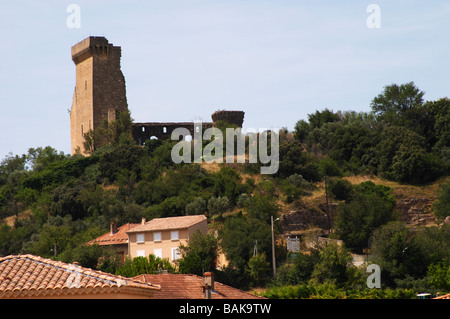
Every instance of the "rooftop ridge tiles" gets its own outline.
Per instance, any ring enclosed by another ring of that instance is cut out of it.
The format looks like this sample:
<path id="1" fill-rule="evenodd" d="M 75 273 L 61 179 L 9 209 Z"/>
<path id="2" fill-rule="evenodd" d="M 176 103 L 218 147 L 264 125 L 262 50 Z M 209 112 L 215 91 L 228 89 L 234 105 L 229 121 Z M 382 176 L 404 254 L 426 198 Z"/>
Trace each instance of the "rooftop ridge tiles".
<path id="1" fill-rule="evenodd" d="M 106 275 L 106 278 L 98 276 L 100 274 L 106 274 L 99 271 L 95 271 L 91 269 L 72 264 L 67 264 L 49 259 L 41 257 L 35 258 L 37 256 L 27 255 L 13 255 L 9 256 L 0 258 L 0 263 L 6 260 L 10 259 L 22 261 L 25 259 L 31 260 L 36 263 L 44 265 L 47 265 L 51 268 L 47 269 L 44 267 L 43 272 L 45 268 L 47 270 L 45 274 L 53 273 L 53 277 L 57 270 L 68 271 L 72 273 L 78 273 L 91 279 L 95 279 L 101 281 L 107 282 L 111 285 L 116 285 L 120 287 L 120 285 L 127 285 L 127 280 L 114 279 L 113 277 Z M 45 286 L 48 286 L 54 278 L 50 279 L 44 279 L 43 282 L 47 281 L 49 283 Z"/>

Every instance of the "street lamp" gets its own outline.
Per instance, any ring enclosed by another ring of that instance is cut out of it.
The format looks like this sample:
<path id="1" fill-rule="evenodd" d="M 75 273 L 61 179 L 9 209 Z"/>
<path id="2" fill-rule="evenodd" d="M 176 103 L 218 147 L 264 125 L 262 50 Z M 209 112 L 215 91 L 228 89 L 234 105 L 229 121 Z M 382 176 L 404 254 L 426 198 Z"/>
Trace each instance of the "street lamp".
<path id="1" fill-rule="evenodd" d="M 275 278 L 276 274 L 276 267 L 275 254 L 275 250 L 274 233 L 274 223 L 273 216 L 271 216 L 271 223 L 272 241 L 272 255 L 273 271 L 273 275 Z M 274 220 L 277 221 L 280 219 L 278 218 Z"/>

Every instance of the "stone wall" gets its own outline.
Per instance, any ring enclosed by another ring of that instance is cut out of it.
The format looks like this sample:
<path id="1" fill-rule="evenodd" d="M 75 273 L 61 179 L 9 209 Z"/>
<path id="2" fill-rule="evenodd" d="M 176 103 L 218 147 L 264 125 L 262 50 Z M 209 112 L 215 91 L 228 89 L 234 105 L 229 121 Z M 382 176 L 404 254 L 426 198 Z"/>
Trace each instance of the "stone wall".
<path id="1" fill-rule="evenodd" d="M 193 122 L 170 122 L 166 123 L 156 122 L 147 122 L 143 123 L 133 123 L 132 130 L 132 134 L 138 145 L 142 145 L 146 140 L 155 138 L 163 140 L 170 139 L 173 131 L 177 128 L 185 128 L 189 130 L 191 137 L 193 137 L 194 133 L 195 127 Z M 202 131 L 208 128 L 213 126 L 213 123 L 202 123 Z"/>
<path id="2" fill-rule="evenodd" d="M 306 229 L 316 227 L 324 229 L 328 229 L 329 222 L 327 215 L 323 211 L 304 207 L 298 207 L 297 209 L 284 213 L 280 219 L 280 222 L 283 233 L 292 233 L 297 231 L 306 230 Z"/>
<path id="3" fill-rule="evenodd" d="M 74 91 L 73 100 L 70 116 L 71 118 L 71 148 L 72 154 L 76 153 L 77 149 L 84 154 L 84 149 L 83 144 L 84 138 L 83 134 L 100 126 L 104 119 L 110 120 L 115 120 L 118 113 L 128 109 L 127 105 L 125 79 L 120 68 L 121 48 L 111 45 L 105 37 L 88 37 L 71 48 L 72 59 L 76 66 L 76 83 Z"/>
<path id="4" fill-rule="evenodd" d="M 132 133 L 133 137 L 137 142 L 140 145 L 150 138 L 155 138 L 164 140 L 166 139 L 170 139 L 173 131 L 177 128 L 185 128 L 189 130 L 191 137 L 194 137 L 195 123 L 193 122 L 144 122 L 142 123 L 133 123 Z M 202 132 L 208 128 L 215 126 L 217 121 L 221 120 L 239 126 L 237 127 L 242 127 L 244 115 L 244 111 L 228 111 L 225 110 L 221 111 L 217 111 L 211 115 L 213 122 L 202 122 Z"/>
<path id="5" fill-rule="evenodd" d="M 399 212 L 401 221 L 404 221 L 410 225 L 416 225 L 414 226 L 425 225 L 432 225 L 437 224 L 437 221 L 432 210 L 432 206 L 437 197 L 409 197 L 407 198 L 399 198 L 396 200 L 395 211 Z"/>
<path id="6" fill-rule="evenodd" d="M 246 114 L 242 111 L 237 111 L 221 110 L 213 113 L 211 117 L 213 122 L 216 122 L 220 120 L 225 121 L 231 124 L 237 125 L 238 127 L 242 127 L 244 119 L 244 114 Z"/>

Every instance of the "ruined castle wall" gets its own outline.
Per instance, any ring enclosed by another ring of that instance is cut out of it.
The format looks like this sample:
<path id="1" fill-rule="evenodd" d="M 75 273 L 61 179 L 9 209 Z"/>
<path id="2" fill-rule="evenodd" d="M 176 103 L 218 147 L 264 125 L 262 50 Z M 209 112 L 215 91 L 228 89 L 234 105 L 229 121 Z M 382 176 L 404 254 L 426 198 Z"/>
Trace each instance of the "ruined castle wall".
<path id="1" fill-rule="evenodd" d="M 138 145 L 142 145 L 147 139 L 155 138 L 163 140 L 170 139 L 173 131 L 177 128 L 185 128 L 189 130 L 189 131 L 192 138 L 194 134 L 195 127 L 193 122 L 169 122 L 165 123 L 159 122 L 146 122 L 144 123 L 133 123 L 132 132 L 133 138 L 137 141 Z M 202 123 L 202 132 L 208 128 L 213 126 L 214 123 L 208 122 L 206 123 Z"/>
<path id="2" fill-rule="evenodd" d="M 213 122 L 222 121 L 228 122 L 228 123 L 236 125 L 241 128 L 242 128 L 243 123 L 244 119 L 244 114 L 246 114 L 242 111 L 238 111 L 220 110 L 222 111 L 217 111 L 215 112 L 211 115 Z"/>

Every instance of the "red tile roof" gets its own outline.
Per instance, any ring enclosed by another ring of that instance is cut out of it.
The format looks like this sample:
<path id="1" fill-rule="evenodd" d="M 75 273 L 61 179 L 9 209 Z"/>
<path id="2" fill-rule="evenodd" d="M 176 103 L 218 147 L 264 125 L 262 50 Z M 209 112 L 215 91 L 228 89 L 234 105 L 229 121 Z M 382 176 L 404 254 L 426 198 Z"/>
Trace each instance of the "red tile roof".
<path id="1" fill-rule="evenodd" d="M 450 294 L 446 294 L 446 295 L 439 296 L 432 299 L 450 299 Z"/>
<path id="2" fill-rule="evenodd" d="M 0 258 L 0 298 L 69 298 L 77 296 L 79 297 L 106 294 L 122 294 L 137 296 L 151 297 L 160 287 L 149 283 L 145 283 L 127 278 L 106 273 L 86 268 L 73 264 L 69 264 L 32 255 L 12 255 L 6 257 Z"/>
<path id="3" fill-rule="evenodd" d="M 203 299 L 204 297 L 203 286 L 204 278 L 196 275 L 176 274 L 144 274 L 132 278 L 142 282 L 156 284 L 162 287 L 154 296 L 153 299 Z M 257 296 L 223 284 L 216 281 L 214 284 L 214 290 L 211 295 L 211 299 L 266 299 L 261 297 Z"/>
<path id="4" fill-rule="evenodd" d="M 128 223 L 126 224 L 121 226 L 117 228 L 117 231 L 112 234 L 109 232 L 105 234 L 100 236 L 95 239 L 88 242 L 87 245 L 91 245 L 95 243 L 99 245 L 110 245 L 127 244 L 128 242 L 128 237 L 127 232 L 131 230 L 131 229 L 140 225 L 142 224 L 132 224 Z"/>
<path id="5" fill-rule="evenodd" d="M 162 230 L 177 229 L 181 229 L 188 228 L 201 222 L 207 220 L 206 215 L 192 215 L 188 216 L 183 216 L 163 218 L 157 218 L 153 219 L 130 230 L 128 233 L 134 232 L 151 231 Z"/>

